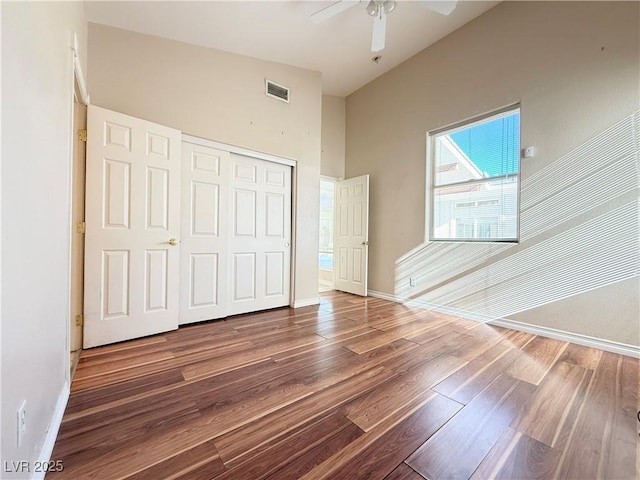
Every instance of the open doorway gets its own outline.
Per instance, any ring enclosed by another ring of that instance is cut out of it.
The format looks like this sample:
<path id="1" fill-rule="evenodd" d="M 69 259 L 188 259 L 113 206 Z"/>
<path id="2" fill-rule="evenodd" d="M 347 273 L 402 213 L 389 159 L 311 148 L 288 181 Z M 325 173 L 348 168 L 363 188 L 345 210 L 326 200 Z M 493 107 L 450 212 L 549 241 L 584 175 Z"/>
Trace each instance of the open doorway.
<path id="1" fill-rule="evenodd" d="M 69 338 L 70 360 L 70 379 L 72 379 L 81 351 L 82 343 L 84 262 L 84 237 L 85 183 L 85 154 L 86 150 L 84 141 L 86 137 L 79 132 L 86 132 L 87 108 L 82 101 L 81 89 L 77 81 L 74 81 L 74 91 L 72 141 L 71 214 L 71 257 Z"/>
<path id="2" fill-rule="evenodd" d="M 334 289 L 334 272 L 333 267 L 334 263 L 333 244 L 334 220 L 334 201 L 335 179 L 328 177 L 322 177 L 320 183 L 320 199 L 319 232 L 319 282 L 318 286 L 319 292 L 330 291 Z"/>

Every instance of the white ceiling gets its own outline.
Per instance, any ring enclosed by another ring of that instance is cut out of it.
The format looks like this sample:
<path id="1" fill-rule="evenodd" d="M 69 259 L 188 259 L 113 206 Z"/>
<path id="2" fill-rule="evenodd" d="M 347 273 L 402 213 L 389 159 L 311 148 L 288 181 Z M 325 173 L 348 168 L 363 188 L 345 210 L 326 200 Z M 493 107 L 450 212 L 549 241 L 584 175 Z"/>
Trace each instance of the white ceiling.
<path id="1" fill-rule="evenodd" d="M 388 16 L 386 46 L 380 53 L 383 57 L 377 65 L 371 59 L 374 55 L 370 50 L 373 19 L 365 11 L 365 1 L 318 25 L 311 22 L 309 15 L 335 2 L 329 1 L 192 1 L 86 2 L 86 12 L 88 21 L 116 27 L 318 71 L 322 72 L 323 94 L 346 96 L 494 6 L 499 1 L 459 1 L 452 15 L 444 16 L 426 9 L 416 1 L 399 0 L 396 10 Z"/>

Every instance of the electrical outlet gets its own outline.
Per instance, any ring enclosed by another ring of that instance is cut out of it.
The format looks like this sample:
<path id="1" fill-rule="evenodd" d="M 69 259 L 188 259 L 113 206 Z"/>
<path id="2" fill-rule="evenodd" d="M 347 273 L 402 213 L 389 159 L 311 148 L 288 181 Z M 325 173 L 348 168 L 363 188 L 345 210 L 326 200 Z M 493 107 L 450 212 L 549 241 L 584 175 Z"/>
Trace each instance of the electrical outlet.
<path id="1" fill-rule="evenodd" d="M 416 278 L 414 277 L 410 277 L 410 286 L 414 287 L 415 285 L 416 287 Z"/>
<path id="2" fill-rule="evenodd" d="M 26 432 L 26 399 L 21 405 L 17 412 L 17 446 L 20 447 L 22 443 L 22 440 Z"/>

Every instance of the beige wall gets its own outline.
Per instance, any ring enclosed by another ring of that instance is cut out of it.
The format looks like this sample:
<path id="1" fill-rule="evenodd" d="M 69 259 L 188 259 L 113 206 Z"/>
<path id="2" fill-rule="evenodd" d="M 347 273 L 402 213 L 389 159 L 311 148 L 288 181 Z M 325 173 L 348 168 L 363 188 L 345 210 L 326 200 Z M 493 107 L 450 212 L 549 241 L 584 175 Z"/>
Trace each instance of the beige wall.
<path id="1" fill-rule="evenodd" d="M 337 178 L 344 177 L 345 173 L 345 98 L 336 96 L 326 95 L 322 95 L 322 138 L 321 175 Z"/>
<path id="2" fill-rule="evenodd" d="M 639 319 L 638 242 L 637 144 L 640 72 L 640 5 L 636 2 L 504 2 L 346 98 L 346 176 L 371 173 L 370 266 L 370 289 L 492 318 L 501 317 L 632 345 L 640 345 Z M 522 160 L 521 217 L 521 242 L 517 245 L 446 243 L 425 243 L 425 135 L 428 131 L 515 103 L 521 103 L 521 145 L 535 145 L 537 157 Z M 409 287 L 410 276 L 417 279 L 416 287 Z"/>
<path id="3" fill-rule="evenodd" d="M 5 462 L 28 461 L 33 469 L 35 460 L 47 460 L 55 433 L 55 427 L 46 433 L 55 418 L 57 402 L 63 408 L 68 391 L 69 351 L 67 344 L 69 291 L 71 124 L 73 76 L 71 49 L 73 33 L 78 33 L 81 56 L 86 56 L 86 26 L 83 3 L 79 2 L 58 3 L 40 2 L 2 2 L 2 158 L 1 189 L 2 222 L 1 391 L 2 439 L 1 462 L 4 478 L 29 478 L 34 472 L 18 474 L 4 472 Z M 23 400 L 26 400 L 27 424 L 22 446 L 18 449 L 16 439 L 16 413 Z"/>
<path id="4" fill-rule="evenodd" d="M 302 301 L 317 298 L 318 207 L 321 146 L 321 73 L 312 71 L 90 23 L 88 80 L 93 104 L 179 129 L 185 133 L 258 151 L 290 158 L 297 161 L 297 214 L 295 219 L 297 224 L 295 271 L 295 300 Z M 265 77 L 291 89 L 291 100 L 288 104 L 264 95 Z"/>

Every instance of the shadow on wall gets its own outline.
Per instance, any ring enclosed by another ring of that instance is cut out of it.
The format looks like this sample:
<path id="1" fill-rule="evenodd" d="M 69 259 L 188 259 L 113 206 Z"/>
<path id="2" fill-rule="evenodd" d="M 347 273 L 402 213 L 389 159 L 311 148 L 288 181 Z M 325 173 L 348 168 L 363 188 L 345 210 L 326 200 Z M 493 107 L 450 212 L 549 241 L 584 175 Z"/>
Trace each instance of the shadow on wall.
<path id="1" fill-rule="evenodd" d="M 421 245 L 396 261 L 395 274 L 395 295 L 400 298 L 417 300 L 433 306 L 465 311 L 480 319 L 501 318 L 640 275 L 639 154 L 640 112 L 636 112 L 521 182 L 520 244 L 494 244 L 432 242 Z M 415 286 L 410 286 L 410 278 L 414 278 Z"/>

